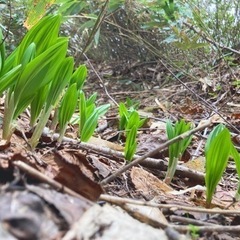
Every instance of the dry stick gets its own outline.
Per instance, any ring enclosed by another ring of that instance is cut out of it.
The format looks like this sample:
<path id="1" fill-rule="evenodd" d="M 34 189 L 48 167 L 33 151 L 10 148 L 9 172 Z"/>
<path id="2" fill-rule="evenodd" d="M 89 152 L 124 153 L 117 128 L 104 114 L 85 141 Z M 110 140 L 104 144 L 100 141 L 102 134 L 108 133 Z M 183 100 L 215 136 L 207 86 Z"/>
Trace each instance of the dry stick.
<path id="1" fill-rule="evenodd" d="M 119 107 L 119 104 L 112 98 L 107 89 L 105 86 L 105 85 L 102 79 L 94 67 L 89 59 L 85 53 L 83 54 L 84 56 L 87 60 L 87 61 L 96 75 L 102 85 L 103 88 L 106 94 L 109 98 L 110 99 L 111 99 L 116 106 Z"/>
<path id="2" fill-rule="evenodd" d="M 89 143 L 81 142 L 72 138 L 64 137 L 63 139 L 63 143 L 71 143 L 75 144 L 84 149 L 92 151 L 103 154 L 109 156 L 113 156 L 114 158 L 118 158 L 123 159 L 125 155 L 121 152 L 114 150 L 111 149 L 107 147 Z M 188 178 L 193 179 L 201 184 L 204 180 L 204 176 L 205 177 L 204 173 L 191 169 L 182 165 L 177 165 L 176 169 L 176 173 L 183 176 Z M 141 165 L 146 167 L 151 168 L 162 170 L 166 170 L 168 166 L 168 162 L 164 160 L 160 159 L 156 159 L 148 157 L 141 164 L 140 162 Z M 50 133 L 49 129 L 45 127 L 43 132 L 43 136 L 47 136 L 49 137 L 49 133 Z M 50 137 L 55 141 L 59 138 L 59 134 L 57 133 L 52 134 Z M 141 157 L 138 155 L 134 155 L 134 159 Z"/>
<path id="3" fill-rule="evenodd" d="M 195 133 L 204 129 L 212 124 L 212 120 L 210 118 L 206 123 L 202 125 L 184 133 L 164 143 L 155 149 L 140 157 L 126 165 L 121 168 L 108 177 L 104 179 L 101 183 L 102 186 L 107 184 L 113 180 L 118 176 L 132 167 L 140 163 L 148 157 L 149 157 L 156 154 L 160 151 L 163 150 L 172 144 L 186 138 Z"/>
<path id="4" fill-rule="evenodd" d="M 12 164 L 20 169 L 26 173 L 40 180 L 41 181 L 46 183 L 58 190 L 59 190 L 70 195 L 81 199 L 86 202 L 86 201 L 91 204 L 92 204 L 91 201 L 90 201 L 74 191 L 64 186 L 58 182 L 48 177 L 42 173 L 25 163 L 19 160 L 15 161 L 13 161 Z"/>
<path id="5" fill-rule="evenodd" d="M 5 29 L 3 28 L 5 31 L 6 29 L 6 34 L 5 36 L 0 43 L 0 47 L 3 43 L 4 45 L 4 43 L 8 37 L 10 32 L 10 27 L 13 19 L 12 14 L 12 10 L 11 1 L 9 0 L 7 4 L 7 5 L 9 9 L 9 17 L 8 21 L 7 26 Z"/>
<path id="6" fill-rule="evenodd" d="M 208 42 L 220 48 L 229 50 L 230 51 L 236 54 L 240 55 L 240 51 L 238 51 L 235 49 L 219 44 L 221 43 L 216 42 L 208 37 L 201 31 L 196 29 L 193 25 L 186 22 L 183 22 L 184 25 L 188 27 L 188 28 L 192 30 Z"/>
<path id="7" fill-rule="evenodd" d="M 221 118 L 230 126 L 238 133 L 240 133 L 239 129 L 236 128 L 231 122 L 227 121 L 221 113 L 211 106 L 211 104 L 210 104 L 198 94 L 193 91 L 195 90 L 193 90 L 189 87 L 177 76 L 176 75 L 172 70 L 168 68 L 166 64 L 160 59 L 159 60 L 162 64 L 171 74 L 175 79 L 179 82 L 188 90 L 200 100 L 202 101 L 204 105 L 210 109 L 215 113 Z"/>
<path id="8" fill-rule="evenodd" d="M 210 232 L 210 233 L 214 232 L 223 233 L 227 232 L 230 233 L 240 233 L 240 227 L 239 225 L 233 226 L 215 226 L 209 225 L 211 226 L 197 226 L 196 229 L 198 233 Z M 169 224 L 169 228 L 170 227 L 182 233 L 192 232 L 190 231 L 192 230 L 191 226 L 181 226 L 177 225 Z"/>
<path id="9" fill-rule="evenodd" d="M 198 220 L 186 217 L 178 216 L 174 215 L 172 215 L 169 217 L 171 222 L 176 222 L 180 223 L 189 224 L 197 226 L 219 226 L 219 227 L 222 225 L 211 223 L 206 221 Z"/>
<path id="10" fill-rule="evenodd" d="M 240 211 L 236 210 L 230 210 L 214 209 L 210 209 L 202 208 L 198 207 L 184 206 L 177 204 L 167 204 L 151 202 L 145 202 L 143 201 L 126 198 L 117 197 L 105 194 L 101 194 L 99 199 L 106 202 L 120 206 L 124 205 L 125 204 L 130 204 L 142 206 L 146 206 L 153 207 L 161 209 L 169 209 L 172 211 L 177 211 L 181 210 L 189 212 L 194 212 L 212 214 L 231 215 L 240 215 Z"/>
<path id="11" fill-rule="evenodd" d="M 189 212 L 195 212 L 213 214 L 234 215 L 239 215 L 240 211 L 234 210 L 233 211 L 229 210 L 206 209 L 195 207 L 182 206 L 175 204 L 160 204 L 152 202 L 143 202 L 143 201 L 117 197 L 104 194 L 100 195 L 100 200 L 106 201 L 113 204 L 117 205 L 125 209 L 125 205 L 127 204 L 144 206 L 155 207 L 161 209 L 169 209 L 172 211 L 183 210 Z M 240 232 L 240 226 L 229 226 L 212 225 L 208 226 L 197 226 L 198 233 L 199 232 L 212 232 L 214 231 L 219 232 Z M 191 231 L 191 227 L 189 226 L 179 226 L 179 225 L 159 223 L 158 221 L 154 221 L 154 227 L 164 228 L 168 228 L 169 227 L 174 229 L 182 233 L 185 233 Z"/>
<path id="12" fill-rule="evenodd" d="M 77 59 L 77 61 L 79 61 L 84 53 L 87 52 L 87 51 L 91 44 L 97 31 L 98 31 L 105 18 L 107 14 L 108 8 L 109 0 L 106 0 L 98 16 L 90 34 L 84 47 Z"/>
<path id="13" fill-rule="evenodd" d="M 176 168 L 176 174 L 180 176 L 184 176 L 186 178 L 193 179 L 200 184 L 204 183 L 205 174 L 196 170 L 191 169 L 182 165 L 177 165 Z M 143 166 L 149 168 L 151 168 L 165 171 L 167 169 L 168 165 L 168 161 L 166 160 L 157 159 L 151 158 L 146 158 L 143 162 L 139 163 Z M 136 157 L 139 158 L 140 156 Z"/>

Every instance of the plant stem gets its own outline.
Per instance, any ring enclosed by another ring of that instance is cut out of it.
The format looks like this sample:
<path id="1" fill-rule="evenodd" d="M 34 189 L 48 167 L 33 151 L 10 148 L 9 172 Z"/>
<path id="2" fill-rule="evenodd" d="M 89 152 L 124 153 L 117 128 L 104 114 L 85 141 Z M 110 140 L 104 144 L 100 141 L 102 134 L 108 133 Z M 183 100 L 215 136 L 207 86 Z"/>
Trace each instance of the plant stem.
<path id="1" fill-rule="evenodd" d="M 53 107 L 51 107 L 50 106 L 48 110 L 44 109 L 43 108 L 43 112 L 41 114 L 38 122 L 31 138 L 29 141 L 29 143 L 32 149 L 34 149 L 37 145 L 42 133 L 45 126 L 49 118 L 52 108 Z"/>
<path id="2" fill-rule="evenodd" d="M 174 158 L 172 162 L 171 166 L 168 167 L 166 175 L 164 181 L 166 184 L 170 184 L 172 180 L 175 173 L 178 161 L 178 160 L 180 157 L 178 158 Z"/>
<path id="3" fill-rule="evenodd" d="M 57 141 L 60 143 L 62 142 L 66 129 L 68 125 L 68 123 L 67 123 L 62 127 L 64 128 L 61 128 L 59 133 L 59 137 Z"/>
<path id="4" fill-rule="evenodd" d="M 59 109 L 60 108 L 56 107 L 54 113 L 54 115 L 52 121 L 50 125 L 50 130 L 55 131 L 56 127 L 58 123 L 58 119 Z"/>
<path id="5" fill-rule="evenodd" d="M 7 142 L 9 142 L 11 137 L 14 130 L 14 128 L 12 124 L 13 120 L 14 110 L 15 110 L 14 97 L 14 93 L 11 94 L 9 91 L 6 95 L 5 106 L 4 111 L 3 126 L 3 130 L 2 135 L 3 139 L 7 140 Z"/>

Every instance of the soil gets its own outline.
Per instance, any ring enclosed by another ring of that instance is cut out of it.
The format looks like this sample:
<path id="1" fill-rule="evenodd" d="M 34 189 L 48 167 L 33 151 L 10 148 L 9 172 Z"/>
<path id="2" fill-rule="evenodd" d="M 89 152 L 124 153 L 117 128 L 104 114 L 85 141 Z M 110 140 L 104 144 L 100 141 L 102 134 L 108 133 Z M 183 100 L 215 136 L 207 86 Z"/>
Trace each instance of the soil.
<path id="1" fill-rule="evenodd" d="M 87 62 L 90 71 L 88 80 L 84 90 L 89 96 L 94 92 L 98 93 L 97 105 L 111 103 L 111 108 L 106 115 L 100 119 L 93 138 L 87 143 L 80 142 L 78 138 L 78 128 L 76 124 L 69 125 L 66 135 L 61 145 L 56 142 L 57 135 L 46 128 L 35 150 L 29 149 L 28 140 L 32 131 L 29 127 L 29 116 L 27 111 L 19 117 L 15 131 L 9 144 L 1 139 L 0 146 L 0 239 L 142 239 L 172 239 L 240 239 L 240 206 L 235 194 L 238 187 L 238 178 L 234 162 L 230 159 L 224 174 L 219 183 L 210 206 L 206 207 L 206 190 L 204 182 L 205 166 L 204 150 L 206 139 L 213 127 L 220 123 L 225 123 L 231 133 L 232 141 L 238 150 L 240 145 L 239 133 L 240 129 L 240 107 L 239 88 L 234 84 L 240 75 L 239 66 L 232 68 L 231 74 L 219 63 L 213 73 L 205 77 L 196 71 L 199 81 L 188 79 L 175 78 L 158 61 L 135 63 L 94 64 L 94 68 Z M 168 163 L 168 151 L 166 147 L 117 175 L 110 181 L 106 181 L 110 175 L 130 164 L 124 158 L 123 153 L 125 137 L 118 129 L 118 108 L 115 103 L 125 102 L 129 106 L 136 106 L 140 115 L 146 118 L 145 124 L 138 132 L 138 147 L 134 160 L 160 147 L 167 142 L 166 130 L 166 120 L 169 119 L 173 122 L 184 119 L 196 127 L 211 119 L 213 123 L 193 135 L 192 142 L 178 163 L 177 170 L 171 183 L 167 184 L 164 180 Z M 1 99 L 0 121 L 4 113 L 4 99 Z M 221 82 L 218 78 L 218 69 L 221 68 Z"/>

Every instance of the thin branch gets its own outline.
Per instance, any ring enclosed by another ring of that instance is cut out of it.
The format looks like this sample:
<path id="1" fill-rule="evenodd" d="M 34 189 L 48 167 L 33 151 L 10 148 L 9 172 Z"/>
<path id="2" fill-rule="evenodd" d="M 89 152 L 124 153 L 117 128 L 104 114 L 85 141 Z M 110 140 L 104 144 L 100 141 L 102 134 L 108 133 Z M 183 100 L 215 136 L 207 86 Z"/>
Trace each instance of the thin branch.
<path id="1" fill-rule="evenodd" d="M 43 182 L 48 184 L 57 190 L 61 190 L 61 191 L 70 195 L 81 199 L 90 204 L 92 204 L 92 202 L 82 196 L 69 188 L 54 180 L 45 175 L 27 164 L 19 160 L 15 160 L 17 161 L 12 161 L 12 164 L 20 169 L 26 173 Z"/>
<path id="2" fill-rule="evenodd" d="M 183 24 L 188 27 L 188 28 L 192 30 L 200 36 L 205 40 L 210 43 L 216 46 L 217 47 L 222 48 L 220 49 L 225 49 L 229 50 L 229 51 L 234 53 L 240 55 L 240 51 L 238 51 L 232 48 L 222 45 L 219 43 L 215 41 L 214 41 L 208 37 L 199 30 L 198 30 L 192 25 L 186 22 L 183 23 Z"/>
<path id="3" fill-rule="evenodd" d="M 148 157 L 150 157 L 153 155 L 157 154 L 158 152 L 163 150 L 172 144 L 186 138 L 195 133 L 204 129 L 212 124 L 212 120 L 210 118 L 206 123 L 193 129 L 182 134 L 160 145 L 160 146 L 153 150 L 140 157 L 126 165 L 121 168 L 108 177 L 104 179 L 101 183 L 102 186 L 107 184 L 113 180 L 118 176 L 132 167 L 135 166 L 140 163 Z"/>
<path id="4" fill-rule="evenodd" d="M 110 0 L 106 0 L 96 21 L 95 25 L 94 25 L 89 37 L 87 40 L 87 41 L 81 53 L 78 58 L 79 59 L 81 59 L 82 55 L 87 51 L 93 40 L 96 33 L 100 27 L 105 18 L 107 14 L 107 9 L 109 1 Z"/>
<path id="5" fill-rule="evenodd" d="M 168 204 L 149 202 L 145 202 L 143 201 L 126 198 L 122 198 L 105 194 L 101 194 L 99 199 L 103 201 L 104 201 L 121 206 L 125 204 L 131 204 L 136 205 L 153 207 L 161 209 L 169 209 L 172 211 L 177 211 L 181 210 L 189 212 L 194 212 L 212 214 L 231 215 L 240 215 L 240 211 L 235 209 L 233 210 L 213 209 L 209 209 L 197 207 L 187 206 L 183 206 L 179 204 Z"/>
<path id="6" fill-rule="evenodd" d="M 195 92 L 185 83 L 178 77 L 174 74 L 172 70 L 168 68 L 166 64 L 160 59 L 159 60 L 163 65 L 177 81 L 181 83 L 181 85 L 182 85 L 189 91 L 199 99 L 207 108 L 211 110 L 215 113 L 222 119 L 238 133 L 240 133 L 239 129 L 235 127 L 232 123 L 226 120 L 225 118 L 219 111 L 212 107 L 212 105 L 210 104 L 198 94 Z"/>
<path id="7" fill-rule="evenodd" d="M 222 119 L 238 133 L 240 133 L 240 131 L 229 121 L 218 111 L 210 104 L 198 94 L 195 92 L 185 83 L 176 76 L 169 68 L 168 65 L 177 69 L 183 73 L 186 76 L 190 77 L 190 78 L 198 81 L 198 79 L 194 76 L 185 71 L 178 66 L 172 62 L 170 63 L 169 59 L 162 54 L 159 49 L 154 46 L 149 42 L 145 39 L 131 31 L 127 29 L 125 29 L 118 25 L 110 22 L 107 23 L 111 24 L 117 27 L 126 32 L 126 34 L 121 34 L 121 35 L 130 39 L 138 43 L 143 43 L 147 50 L 151 52 L 154 56 L 157 56 L 159 61 L 174 78 L 179 82 L 194 96 L 199 100 L 209 109 L 215 113 Z M 228 50 L 230 48 L 224 47 Z"/>
<path id="8" fill-rule="evenodd" d="M 4 44 L 4 43 L 6 40 L 9 34 L 10 30 L 9 31 L 12 19 L 12 10 L 11 1 L 9 0 L 7 4 L 7 5 L 9 9 L 9 17 L 7 26 L 6 30 L 6 34 L 4 38 L 2 40 L 0 44 L 0 45 Z"/>
<path id="9" fill-rule="evenodd" d="M 71 138 L 65 137 L 63 139 L 63 143 L 71 143 L 75 144 L 80 148 L 95 152 L 100 153 L 106 156 L 112 156 L 112 157 L 120 159 L 124 159 L 124 155 L 122 152 L 111 149 L 109 147 L 101 146 L 94 144 L 82 142 L 77 141 Z M 176 174 L 192 179 L 193 179 L 201 185 L 204 181 L 205 174 L 201 172 L 191 169 L 188 168 L 182 165 L 177 165 L 176 170 Z M 164 171 L 166 170 L 168 166 L 168 162 L 166 160 L 158 159 L 148 157 L 145 159 L 139 164 L 148 168 L 153 168 L 158 169 Z M 49 135 L 50 132 L 49 129 L 45 127 L 43 132 L 43 136 L 47 136 L 52 138 L 54 141 L 58 139 L 59 135 L 58 133 L 54 133 L 53 135 Z M 138 155 L 134 155 L 134 159 L 137 159 L 141 157 Z"/>
<path id="10" fill-rule="evenodd" d="M 109 98 L 110 99 L 112 100 L 114 104 L 118 107 L 119 105 L 111 96 L 108 91 L 107 88 L 106 88 L 104 83 L 102 79 L 94 67 L 89 59 L 85 53 L 83 54 L 84 56 L 87 60 L 89 64 L 99 80 L 102 85 L 103 88 L 106 94 Z"/>

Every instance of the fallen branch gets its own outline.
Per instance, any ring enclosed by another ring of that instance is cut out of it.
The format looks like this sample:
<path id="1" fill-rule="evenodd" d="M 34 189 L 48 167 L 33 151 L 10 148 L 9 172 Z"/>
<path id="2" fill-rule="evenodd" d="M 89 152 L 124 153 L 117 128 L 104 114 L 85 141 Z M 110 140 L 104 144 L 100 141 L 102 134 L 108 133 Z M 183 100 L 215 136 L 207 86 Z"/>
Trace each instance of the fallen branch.
<path id="1" fill-rule="evenodd" d="M 161 209 L 169 209 L 172 211 L 177 211 L 182 210 L 188 212 L 195 212 L 211 214 L 230 215 L 239 215 L 240 211 L 234 210 L 209 209 L 187 206 L 183 206 L 175 204 L 162 204 L 151 202 L 145 202 L 143 201 L 117 197 L 104 194 L 100 195 L 100 200 L 106 201 L 106 202 L 117 205 L 126 210 L 125 206 L 129 204 L 134 205 L 146 206 L 151 207 L 155 207 Z M 225 226 L 208 224 L 208 226 L 197 226 L 197 231 L 202 233 L 207 232 L 230 232 L 239 233 L 240 231 L 240 227 L 239 225 L 235 226 Z M 178 231 L 182 233 L 186 233 L 190 231 L 191 231 L 191 226 L 181 225 L 168 224 L 151 219 L 147 222 L 155 227 L 159 227 L 164 229 L 171 228 Z M 148 216 L 144 215 L 145 219 Z M 130 212 L 131 215 L 134 212 Z"/>
<path id="2" fill-rule="evenodd" d="M 124 154 L 121 152 L 110 149 L 110 148 L 97 145 L 89 143 L 81 142 L 77 140 L 71 139 L 73 138 L 64 137 L 63 139 L 63 143 L 72 143 L 77 145 L 81 148 L 85 149 L 88 151 L 93 151 L 98 153 L 100 152 L 104 155 L 111 156 L 115 158 L 122 159 L 124 159 Z M 192 179 L 199 184 L 202 184 L 204 181 L 204 177 L 205 177 L 204 173 L 197 171 L 181 165 L 177 165 L 176 169 L 176 173 L 177 175 L 186 177 Z M 168 165 L 168 161 L 160 159 L 156 159 L 148 157 L 142 160 L 142 162 L 138 163 L 145 167 L 157 169 L 165 171 L 167 169 Z M 43 136 L 49 136 L 50 132 L 48 128 L 44 128 Z M 58 139 L 59 135 L 59 134 L 55 133 L 51 136 L 54 141 Z M 134 155 L 134 159 L 138 160 L 136 159 L 142 158 L 142 157 L 138 155 Z M 155 154 L 154 152 L 153 155 Z"/>
<path id="3" fill-rule="evenodd" d="M 145 202 L 143 201 L 126 198 L 123 198 L 109 195 L 105 194 L 101 194 L 99 200 L 105 201 L 109 203 L 121 206 L 125 204 L 131 204 L 136 205 L 153 207 L 161 209 L 169 209 L 172 211 L 177 211 L 181 210 L 189 212 L 194 212 L 211 214 L 230 215 L 240 215 L 240 211 L 235 209 L 234 210 L 216 209 L 218 208 L 213 209 L 209 209 L 197 207 L 188 206 L 176 204 L 172 204 L 154 203 L 153 201 L 149 202 Z"/>
<path id="4" fill-rule="evenodd" d="M 180 135 L 162 144 L 158 147 L 155 149 L 136 159 L 121 168 L 108 177 L 104 179 L 101 183 L 102 186 L 107 184 L 113 180 L 118 176 L 132 167 L 135 166 L 140 163 L 147 158 L 152 156 L 158 153 L 166 148 L 172 144 L 186 138 L 195 133 L 204 129 L 208 127 L 212 124 L 212 120 L 210 118 L 207 122 L 202 125 L 195 128 Z"/>

